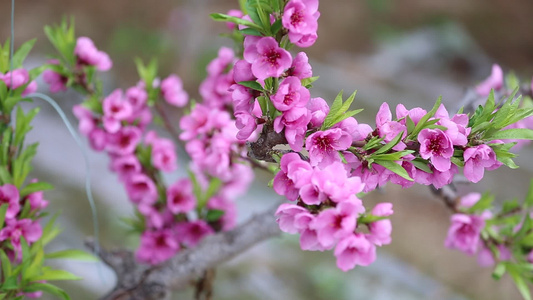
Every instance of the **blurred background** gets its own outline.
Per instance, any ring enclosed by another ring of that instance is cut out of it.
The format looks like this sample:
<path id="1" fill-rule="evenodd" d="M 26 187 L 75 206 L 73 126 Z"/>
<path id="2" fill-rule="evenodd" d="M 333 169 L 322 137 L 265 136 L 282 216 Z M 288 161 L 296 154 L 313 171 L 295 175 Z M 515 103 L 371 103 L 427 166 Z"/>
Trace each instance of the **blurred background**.
<path id="1" fill-rule="evenodd" d="M 359 90 L 353 106 L 367 110 L 358 116 L 359 121 L 374 124 L 373 117 L 382 102 L 429 109 L 440 95 L 449 107 L 458 107 L 466 88 L 475 85 L 490 74 L 491 65 L 497 61 L 506 71 L 512 69 L 527 81 L 533 73 L 532 0 L 472 0 L 468 1 L 412 0 L 324 0 L 320 2 L 319 39 L 313 47 L 307 49 L 315 75 L 321 76 L 311 94 L 331 100 L 342 88 L 347 92 Z M 490 269 L 479 268 L 475 258 L 447 249 L 443 245 L 449 223 L 449 214 L 444 205 L 432 196 L 427 187 L 416 187 L 406 190 L 389 186 L 381 192 L 376 192 L 363 199 L 370 206 L 377 201 L 390 201 L 394 203 L 393 228 L 393 243 L 378 250 L 378 259 L 373 265 L 344 273 L 335 267 L 335 260 L 331 252 L 319 253 L 300 251 L 296 236 L 285 235 L 260 244 L 218 268 L 214 299 L 296 299 L 520 299 L 508 277 L 493 283 Z M 227 11 L 238 6 L 236 0 L 112 0 L 73 1 L 65 0 L 16 0 L 15 41 L 17 46 L 26 40 L 38 37 L 36 47 L 27 61 L 27 68 L 41 64 L 53 50 L 43 34 L 43 26 L 60 22 L 62 16 L 75 16 L 77 34 L 91 37 L 99 48 L 109 53 L 114 62 L 114 69 L 104 75 L 108 91 L 118 87 L 125 88 L 138 82 L 133 57 L 159 57 L 161 77 L 174 72 L 181 76 L 190 95 L 198 99 L 197 87 L 205 74 L 205 67 L 222 45 L 231 46 L 230 41 L 217 35 L 226 32 L 226 25 L 209 20 L 209 13 Z M 28 142 L 39 140 L 40 144 L 34 175 L 55 185 L 56 190 L 46 193 L 50 212 L 61 211 L 60 224 L 64 230 L 50 249 L 83 248 L 83 238 L 92 235 L 92 218 L 83 187 L 85 172 L 81 153 L 56 114 L 46 104 L 35 102 L 42 108 Z M 106 247 L 123 246 L 135 248 L 138 240 L 128 234 L 119 217 L 131 215 L 132 209 L 118 180 L 108 169 L 108 159 L 103 153 L 90 153 L 93 175 L 93 187 L 98 207 L 102 244 Z M 487 175 L 479 185 L 460 187 L 460 193 L 489 189 L 501 199 L 524 196 L 533 171 L 532 150 L 526 147 L 517 161 L 521 168 L 513 171 L 503 168 Z M 105 266 L 92 263 L 58 262 L 65 268 L 86 279 L 76 283 L 62 284 L 76 300 L 95 299 L 113 287 L 114 275 Z M 277 196 L 267 188 L 268 174 L 258 173 L 249 194 L 238 201 L 240 221 L 268 207 Z M 0 1 L 0 39 L 3 43 L 9 35 L 10 1 Z M 74 120 L 70 108 L 82 100 L 77 94 L 68 92 L 55 97 Z M 175 299 L 191 299 L 191 291 L 176 292 Z M 181 171 L 173 177 L 183 176 L 187 160 L 181 160 Z M 41 91 L 47 90 L 41 82 Z"/>

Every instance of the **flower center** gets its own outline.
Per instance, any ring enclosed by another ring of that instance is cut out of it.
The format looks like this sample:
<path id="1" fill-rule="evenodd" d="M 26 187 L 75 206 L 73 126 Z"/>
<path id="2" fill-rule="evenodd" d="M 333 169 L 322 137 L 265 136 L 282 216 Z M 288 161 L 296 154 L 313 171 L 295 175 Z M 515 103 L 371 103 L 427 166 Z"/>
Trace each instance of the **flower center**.
<path id="1" fill-rule="evenodd" d="M 274 49 L 270 49 L 265 55 L 265 58 L 268 63 L 272 66 L 277 66 L 277 60 L 281 58 L 281 54 Z"/>

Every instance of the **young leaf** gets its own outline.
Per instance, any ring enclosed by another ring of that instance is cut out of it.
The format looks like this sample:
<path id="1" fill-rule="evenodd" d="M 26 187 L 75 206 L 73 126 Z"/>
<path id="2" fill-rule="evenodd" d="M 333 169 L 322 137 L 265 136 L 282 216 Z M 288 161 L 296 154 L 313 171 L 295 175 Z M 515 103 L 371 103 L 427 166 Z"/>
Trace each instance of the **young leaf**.
<path id="1" fill-rule="evenodd" d="M 209 15 L 212 19 L 216 21 L 231 22 L 239 25 L 243 25 L 256 30 L 261 31 L 263 31 L 261 27 L 249 21 L 239 18 L 219 13 L 213 13 Z"/>
<path id="2" fill-rule="evenodd" d="M 243 86 L 247 87 L 251 89 L 263 92 L 264 90 L 262 86 L 256 81 L 242 81 L 237 83 Z"/>
<path id="3" fill-rule="evenodd" d="M 405 179 L 409 181 L 414 181 L 408 174 L 406 170 L 400 165 L 392 161 L 377 160 L 373 161 L 377 164 L 378 164 L 395 173 Z"/>
<path id="4" fill-rule="evenodd" d="M 487 140 L 513 139 L 528 140 L 533 140 L 533 130 L 525 128 L 512 128 L 514 129 L 510 129 L 499 131 L 493 134 L 493 135 L 486 139 Z"/>
<path id="5" fill-rule="evenodd" d="M 23 188 L 20 192 L 20 197 L 24 197 L 32 193 L 40 191 L 51 190 L 55 187 L 52 185 L 46 182 L 44 182 L 38 181 L 40 182 L 36 182 L 30 183 Z"/>
<path id="6" fill-rule="evenodd" d="M 23 68 L 22 67 L 23 62 L 33 47 L 36 41 L 36 39 L 32 39 L 22 44 L 20 47 L 13 56 L 12 60 L 13 66 L 15 69 L 19 68 Z"/>
<path id="7" fill-rule="evenodd" d="M 59 270 L 45 269 L 42 275 L 36 276 L 29 278 L 30 281 L 48 281 L 67 280 L 81 280 L 82 278 L 75 275 L 67 271 L 63 270 Z"/>
<path id="8" fill-rule="evenodd" d="M 54 285 L 47 283 L 41 283 L 35 282 L 37 283 L 33 283 L 24 289 L 24 292 L 28 292 L 27 293 L 31 292 L 42 291 L 49 294 L 60 297 L 61 299 L 66 300 L 70 300 L 70 298 L 66 292 L 58 287 Z"/>
<path id="9" fill-rule="evenodd" d="M 47 253 L 45 256 L 46 259 L 69 259 L 79 261 L 95 262 L 99 261 L 99 259 L 91 254 L 88 253 L 84 251 L 75 249 L 67 249 L 69 250 L 64 250 L 51 253 Z"/>
<path id="10" fill-rule="evenodd" d="M 215 222 L 217 221 L 224 215 L 225 211 L 221 210 L 216 210 L 209 210 L 207 213 L 206 217 L 206 221 L 211 222 Z"/>

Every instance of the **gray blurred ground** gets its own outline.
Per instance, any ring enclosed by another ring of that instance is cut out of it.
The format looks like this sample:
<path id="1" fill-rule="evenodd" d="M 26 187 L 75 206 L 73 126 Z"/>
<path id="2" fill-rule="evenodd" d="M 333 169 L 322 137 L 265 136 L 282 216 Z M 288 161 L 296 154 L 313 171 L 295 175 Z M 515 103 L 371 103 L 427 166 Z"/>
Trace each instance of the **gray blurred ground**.
<path id="1" fill-rule="evenodd" d="M 449 1 L 445 4 L 438 1 L 407 1 L 401 6 L 386 0 L 371 2 L 322 0 L 319 38 L 315 47 L 309 49 L 315 74 L 321 76 L 312 91 L 313 95 L 331 99 L 341 88 L 348 92 L 359 90 L 354 106 L 367 109 L 358 116 L 359 121 L 373 124 L 373 116 L 382 102 L 403 103 L 408 107 L 419 106 L 429 109 L 440 94 L 451 108 L 463 95 L 464 89 L 487 76 L 495 57 L 506 66 L 513 66 L 520 73 L 532 70 L 531 39 L 516 37 L 531 27 L 523 21 L 523 11 L 532 3 L 516 1 Z M 520 299 L 509 279 L 493 282 L 489 270 L 478 267 L 475 258 L 443 248 L 450 213 L 423 186 L 405 190 L 390 185 L 383 193 L 373 193 L 364 200 L 370 208 L 375 201 L 393 201 L 395 209 L 393 220 L 393 244 L 379 249 L 376 264 L 344 273 L 337 269 L 332 253 L 300 252 L 296 237 L 288 235 L 260 244 L 218 269 L 214 299 Z M 17 1 L 17 42 L 41 34 L 42 25 L 57 22 L 60 14 L 76 14 L 78 34 L 94 37 L 101 49 L 109 50 L 116 67 L 107 78 L 109 90 L 134 84 L 137 80 L 131 62 L 132 56 L 156 54 L 161 57 L 162 73 L 176 72 L 185 79 L 189 91 L 194 94 L 204 66 L 214 56 L 217 47 L 228 42 L 214 35 L 224 27 L 208 20 L 207 13 L 228 11 L 233 1 L 177 1 L 162 0 L 156 5 L 149 1 L 56 1 Z M 83 237 L 92 235 L 92 219 L 83 189 L 85 175 L 81 153 L 55 113 L 42 102 L 35 103 L 43 108 L 28 140 L 41 142 L 34 175 L 55 184 L 57 189 L 45 195 L 51 202 L 50 211 L 62 210 L 60 222 L 65 231 L 50 248 L 82 247 Z M 98 206 L 102 245 L 136 247 L 136 238 L 128 235 L 118 219 L 131 213 L 131 207 L 117 179 L 107 168 L 108 161 L 104 154 L 90 152 L 93 186 Z M 460 188 L 463 192 L 489 188 L 501 198 L 523 197 L 532 173 L 531 149 L 525 148 L 517 162 L 523 168 L 511 171 L 503 168 L 489 174 L 479 185 Z M 71 262 L 61 265 L 86 278 L 77 285 L 66 285 L 74 299 L 94 299 L 113 286 L 113 274 L 103 266 Z M 259 174 L 250 193 L 238 201 L 240 221 L 264 209 L 276 195 L 265 186 L 270 178 L 265 174 Z M 75 93 L 66 93 L 57 98 L 66 111 L 81 100 Z M 34 55 L 28 63 L 38 63 L 51 50 L 42 37 L 38 43 L 41 54 Z M 7 36 L 7 19 L 2 19 L 1 39 Z M 190 299 L 190 290 L 176 294 L 176 299 Z M 0 12 L 7 12 L 7 0 L 0 4 Z"/>

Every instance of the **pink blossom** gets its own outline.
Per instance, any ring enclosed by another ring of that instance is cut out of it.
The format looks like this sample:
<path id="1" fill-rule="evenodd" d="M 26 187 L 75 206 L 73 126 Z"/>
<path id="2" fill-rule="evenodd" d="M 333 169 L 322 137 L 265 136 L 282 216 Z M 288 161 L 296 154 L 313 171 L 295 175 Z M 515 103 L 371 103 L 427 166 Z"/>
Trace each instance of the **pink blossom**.
<path id="1" fill-rule="evenodd" d="M 496 64 L 493 64 L 492 69 L 491 75 L 484 81 L 477 86 L 476 87 L 476 91 L 479 95 L 483 96 L 487 96 L 490 94 L 490 90 L 493 89 L 497 91 L 503 87 L 503 72 L 500 66 Z"/>
<path id="2" fill-rule="evenodd" d="M 325 250 L 323 246 L 319 243 L 317 236 L 317 232 L 314 229 L 308 228 L 301 232 L 300 241 L 300 246 L 302 250 L 307 251 L 323 251 Z"/>
<path id="3" fill-rule="evenodd" d="M 379 246 L 390 244 L 391 240 L 392 225 L 390 219 L 384 219 L 373 222 L 369 224 L 369 229 L 370 233 L 367 237 L 367 239 L 376 245 Z M 389 216 L 393 214 L 392 203 L 379 203 L 372 209 L 371 214 L 375 216 L 385 217 Z"/>
<path id="4" fill-rule="evenodd" d="M 306 53 L 304 52 L 299 52 L 294 59 L 291 66 L 288 70 L 287 73 L 288 76 L 294 76 L 300 79 L 304 79 L 312 77 L 312 68 L 308 61 L 308 57 Z"/>
<path id="5" fill-rule="evenodd" d="M 145 203 L 141 203 L 136 207 L 139 211 L 145 218 L 146 224 L 145 228 L 150 229 L 161 229 L 165 227 L 171 226 L 175 221 L 175 216 L 171 212 L 166 209 L 161 209 L 157 203 L 149 204 Z"/>
<path id="6" fill-rule="evenodd" d="M 469 140 L 467 138 L 470 133 L 471 129 L 467 127 L 469 120 L 468 115 L 464 114 L 457 114 L 450 120 L 448 112 L 442 103 L 436 112 L 434 117 L 440 119 L 436 124 L 446 127 L 446 131 L 445 129 L 444 132 L 450 139 L 453 145 L 465 146 Z"/>
<path id="7" fill-rule="evenodd" d="M 108 135 L 103 129 L 99 128 L 95 128 L 90 132 L 88 136 L 89 140 L 89 143 L 92 149 L 96 151 L 101 151 L 105 149 L 108 145 Z M 120 148 L 120 147 L 116 148 L 115 148 L 118 152 Z"/>
<path id="8" fill-rule="evenodd" d="M 308 110 L 311 115 L 311 119 L 309 123 L 310 126 L 314 128 L 319 127 L 322 125 L 330 109 L 327 103 L 323 98 L 318 97 L 316 98 L 311 98 L 308 103 L 307 106 Z"/>
<path id="9" fill-rule="evenodd" d="M 73 114 L 78 118 L 79 122 L 78 128 L 80 132 L 84 135 L 88 135 L 96 128 L 98 119 L 94 117 L 92 112 L 88 109 L 79 104 L 73 107 Z"/>
<path id="10" fill-rule="evenodd" d="M 464 174 L 467 179 L 475 183 L 479 182 L 483 178 L 485 167 L 489 170 L 493 170 L 497 168 L 503 164 L 497 161 L 496 155 L 491 147 L 483 144 L 478 146 L 472 147 L 466 149 L 463 154 L 465 163 L 464 168 Z"/>
<path id="11" fill-rule="evenodd" d="M 207 209 L 214 209 L 224 211 L 224 213 L 218 222 L 219 222 L 223 231 L 227 231 L 232 229 L 235 227 L 237 219 L 237 210 L 234 202 L 227 199 L 227 198 L 220 196 L 217 196 L 210 198 L 207 204 Z"/>
<path id="12" fill-rule="evenodd" d="M 298 180 L 298 176 L 303 172 L 310 171 L 311 167 L 308 165 L 302 164 L 298 164 L 298 168 L 291 169 L 291 171 L 289 174 L 289 166 L 293 163 L 297 163 L 301 161 L 299 154 L 295 153 L 287 153 L 281 158 L 280 165 L 280 170 L 274 178 L 273 183 L 273 187 L 276 192 L 280 195 L 284 195 L 287 199 L 291 201 L 295 201 L 298 197 L 298 188 L 296 188 L 293 180 Z"/>
<path id="13" fill-rule="evenodd" d="M 396 121 L 392 121 L 392 114 L 389 107 L 387 103 L 383 103 L 380 108 L 376 116 L 376 123 L 380 137 L 384 137 L 384 142 L 389 142 L 393 140 L 398 134 L 402 134 L 405 138 L 406 132 L 406 126 L 401 123 Z M 405 148 L 405 144 L 401 141 L 392 149 L 397 150 L 402 150 Z"/>
<path id="14" fill-rule="evenodd" d="M 469 208 L 473 206 L 481 199 L 481 194 L 479 193 L 473 192 L 461 197 L 460 202 L 460 207 L 465 208 Z"/>
<path id="15" fill-rule="evenodd" d="M 91 39 L 87 37 L 79 37 L 75 46 L 74 53 L 77 57 L 78 65 L 91 65 L 95 66 L 100 71 L 105 71 L 109 70 L 112 66 L 112 62 L 108 55 L 104 52 L 97 49 Z"/>
<path id="16" fill-rule="evenodd" d="M 427 173 L 421 170 L 417 170 L 413 178 L 417 183 L 425 185 L 432 185 L 436 188 L 439 189 L 446 185 L 450 184 L 452 182 L 454 175 L 458 173 L 458 168 L 455 164 L 451 164 L 451 166 L 449 170 L 442 172 L 436 169 L 431 165 L 429 166 L 432 172 L 433 173 Z"/>
<path id="17" fill-rule="evenodd" d="M 231 121 L 228 112 L 217 109 L 213 109 L 201 104 L 197 104 L 189 115 L 182 117 L 180 121 L 180 126 L 183 131 L 180 135 L 181 140 L 190 140 L 200 134 L 205 134 L 212 130 L 217 128 L 220 129 L 227 125 Z"/>
<path id="18" fill-rule="evenodd" d="M 295 107 L 285 112 L 282 115 L 277 117 L 274 121 L 274 130 L 278 133 L 285 129 L 285 136 L 292 150 L 298 152 L 302 150 L 305 134 L 307 130 L 307 125 L 311 119 L 311 115 L 306 107 Z"/>
<path id="19" fill-rule="evenodd" d="M 350 135 L 353 141 L 364 141 L 373 130 L 368 124 L 361 123 L 360 125 L 354 117 L 350 117 L 334 125 L 332 128 L 339 128 L 345 132 Z"/>
<path id="20" fill-rule="evenodd" d="M 130 103 L 124 100 L 122 90 L 117 89 L 104 99 L 102 105 L 103 107 L 104 117 L 103 121 L 104 127 L 109 133 L 116 133 L 121 127 L 121 121 L 128 119 L 132 114 L 133 110 Z"/>
<path id="21" fill-rule="evenodd" d="M 252 89 L 237 84 L 233 84 L 230 89 L 231 93 L 231 97 L 233 102 L 234 113 L 244 112 L 247 113 L 251 113 L 253 109 L 256 102 L 255 98 L 258 94 Z"/>
<path id="22" fill-rule="evenodd" d="M 10 184 L 5 184 L 0 187 L 0 205 L 9 204 L 5 215 L 5 219 L 14 219 L 20 210 L 20 205 L 19 203 L 20 197 L 18 189 L 14 185 Z"/>
<path id="23" fill-rule="evenodd" d="M 350 201 L 345 201 L 340 203 L 334 208 L 327 209 L 320 212 L 311 225 L 311 227 L 317 231 L 317 237 L 320 244 L 326 249 L 331 249 L 338 240 L 353 234 L 357 224 L 357 217 L 358 217 L 362 207 L 362 202 L 358 199 Z"/>
<path id="24" fill-rule="evenodd" d="M 401 121 L 398 121 L 404 125 L 406 124 L 406 119 L 407 115 L 411 119 L 416 126 L 422 117 L 427 114 L 427 111 L 419 107 L 414 108 L 410 110 L 407 110 L 403 104 L 398 104 L 396 107 L 396 117 Z"/>
<path id="25" fill-rule="evenodd" d="M 482 246 L 480 251 L 478 255 L 478 264 L 482 267 L 489 267 L 494 266 L 495 262 L 495 260 L 492 251 L 484 246 Z M 512 256 L 512 254 L 509 249 L 505 246 L 501 244 L 499 244 L 498 246 L 497 244 L 497 249 L 498 257 L 499 261 L 507 261 L 511 260 Z"/>
<path id="26" fill-rule="evenodd" d="M 349 135 L 340 129 L 336 128 L 337 129 L 329 129 L 325 131 L 319 131 L 312 134 L 306 139 L 306 148 L 309 152 L 310 161 L 313 166 L 317 165 L 321 167 L 328 165 L 335 161 L 340 161 L 340 156 L 338 151 L 347 149 L 351 146 L 352 140 Z"/>
<path id="27" fill-rule="evenodd" d="M 234 198 L 239 196 L 245 193 L 250 185 L 254 178 L 254 173 L 251 167 L 247 165 L 238 163 L 232 165 L 231 170 L 231 176 L 229 176 L 229 180 L 225 181 L 223 185 L 219 191 L 219 194 L 225 197 Z"/>
<path id="28" fill-rule="evenodd" d="M 188 100 L 188 96 L 187 92 L 183 88 L 183 84 L 181 78 L 175 74 L 171 74 L 161 82 L 161 92 L 164 99 L 170 104 L 179 107 L 183 107 L 187 104 Z"/>
<path id="29" fill-rule="evenodd" d="M 8 72 L 4 75 L 2 79 L 6 85 L 8 89 L 10 89 L 14 90 L 28 83 L 30 79 L 29 72 L 25 69 L 15 69 L 15 70 Z"/>
<path id="30" fill-rule="evenodd" d="M 335 248 L 334 254 L 337 259 L 337 266 L 342 270 L 346 272 L 358 265 L 367 266 L 374 262 L 376 258 L 376 251 L 375 247 L 371 242 L 367 240 L 365 236 L 361 234 L 353 234 L 341 239 Z"/>
<path id="31" fill-rule="evenodd" d="M 137 260 L 143 263 L 147 263 L 153 265 L 159 264 L 169 259 L 180 250 L 179 244 L 171 230 L 167 229 L 155 231 L 145 231 L 141 236 L 140 245 L 135 254 Z"/>
<path id="32" fill-rule="evenodd" d="M 28 200 L 30 202 L 30 206 L 32 210 L 41 210 L 47 207 L 49 203 L 46 199 L 45 201 L 43 196 L 45 192 L 41 191 L 38 191 L 33 193 L 32 193 L 27 196 L 27 202 Z M 33 183 L 38 182 L 37 179 L 33 179 L 29 182 Z"/>
<path id="33" fill-rule="evenodd" d="M 49 85 L 49 89 L 51 93 L 56 93 L 62 91 L 66 91 L 67 89 L 66 82 L 67 84 L 68 78 L 58 73 L 51 70 L 45 70 L 43 73 L 43 80 Z"/>
<path id="34" fill-rule="evenodd" d="M 14 249 L 17 254 L 17 258 L 20 260 L 22 257 L 21 237 L 24 237 L 28 244 L 30 245 L 38 240 L 42 235 L 42 230 L 41 225 L 37 222 L 30 219 L 23 219 L 19 220 L 13 219 L 7 219 L 6 222 L 7 226 L 3 228 L 0 232 L 0 241 L 4 241 L 10 239 L 12 245 Z"/>
<path id="35" fill-rule="evenodd" d="M 279 225 L 280 229 L 284 232 L 292 234 L 299 233 L 308 228 L 306 226 L 301 226 L 297 221 L 297 217 L 303 214 L 310 215 L 309 211 L 305 208 L 294 204 L 284 203 L 279 206 L 276 212 L 276 220 Z"/>
<path id="36" fill-rule="evenodd" d="M 157 201 L 158 195 L 157 188 L 154 182 L 147 175 L 140 173 L 131 175 L 125 185 L 127 193 L 129 197 L 132 202 L 138 204 L 140 203 L 151 204 Z"/>
<path id="37" fill-rule="evenodd" d="M 167 206 L 170 211 L 175 214 L 182 213 L 186 213 L 192 210 L 196 205 L 196 200 L 193 194 L 193 188 L 192 184 L 189 179 L 183 179 L 176 182 L 167 189 Z"/>
<path id="38" fill-rule="evenodd" d="M 111 134 L 107 135 L 107 149 L 110 153 L 118 155 L 125 155 L 133 153 L 141 139 L 141 131 L 139 128 L 132 126 L 127 126 L 122 128 L 118 132 Z"/>
<path id="39" fill-rule="evenodd" d="M 206 236 L 214 233 L 214 231 L 205 221 L 201 220 L 197 220 L 192 222 L 182 222 L 177 224 L 175 228 L 176 234 L 177 239 L 188 247 L 194 247 Z"/>
<path id="40" fill-rule="evenodd" d="M 256 79 L 252 72 L 252 67 L 251 63 L 250 63 L 245 60 L 238 60 L 235 64 L 233 68 L 233 77 L 235 82 L 238 83 L 244 81 L 251 81 Z"/>
<path id="41" fill-rule="evenodd" d="M 133 114 L 133 116 L 138 117 L 139 114 L 146 108 L 146 104 L 148 99 L 148 95 L 145 89 L 138 84 L 139 85 L 131 87 L 126 90 L 126 99 L 132 108 Z"/>
<path id="42" fill-rule="evenodd" d="M 416 181 L 412 180 L 408 180 L 402 177 L 395 173 L 390 175 L 389 180 L 393 183 L 399 185 L 403 188 L 408 188 L 414 185 Z M 396 162 L 398 164 L 404 169 L 405 169 L 409 177 L 413 179 L 415 178 L 418 171 L 415 167 L 411 162 L 407 161 L 407 158 L 404 157 L 405 160 Z"/>
<path id="43" fill-rule="evenodd" d="M 320 15 L 318 11 L 318 0 L 291 0 L 285 7 L 284 13 L 282 19 L 283 26 L 289 30 L 289 38 L 291 42 L 301 47 L 308 47 L 312 45 L 316 39 L 316 34 L 318 27 L 318 19 Z"/>
<path id="44" fill-rule="evenodd" d="M 288 51 L 280 47 L 275 39 L 271 37 L 263 37 L 257 41 L 257 44 L 255 45 L 256 53 L 250 56 L 256 58 L 253 60 L 249 60 L 245 57 L 248 62 L 252 64 L 252 74 L 260 80 L 263 80 L 269 77 L 280 77 L 286 69 L 290 68 L 292 61 L 292 57 Z M 244 52 L 247 52 L 246 47 Z"/>
<path id="45" fill-rule="evenodd" d="M 177 169 L 177 156 L 175 147 L 174 143 L 170 140 L 165 138 L 159 138 L 152 143 L 151 160 L 154 167 L 162 171 L 171 172 Z"/>
<path id="46" fill-rule="evenodd" d="M 309 90 L 302 86 L 300 80 L 296 77 L 291 76 L 284 79 L 280 85 L 276 93 L 272 97 L 272 102 L 274 106 L 280 111 L 286 111 L 294 107 L 305 107 L 309 101 L 310 95 Z"/>
<path id="47" fill-rule="evenodd" d="M 389 180 L 392 172 L 385 168 L 377 164 L 373 164 L 370 169 L 364 166 L 360 161 L 357 160 L 351 163 L 353 169 L 352 176 L 359 178 L 363 183 L 364 181 L 364 186 L 362 191 L 366 193 L 374 190 L 379 186 L 384 186 Z"/>
<path id="48" fill-rule="evenodd" d="M 429 129 L 425 128 L 419 133 L 418 140 L 420 143 L 420 154 L 422 158 L 431 160 L 431 162 L 436 169 L 442 172 L 449 170 L 451 166 L 451 158 L 454 152 L 453 145 L 450 139 L 442 130 L 438 129 Z"/>
<path id="49" fill-rule="evenodd" d="M 482 217 L 474 215 L 458 214 L 454 214 L 451 218 L 452 223 L 449 229 L 445 244 L 446 247 L 459 250 L 471 255 L 475 253 L 479 243 L 481 230 L 485 227 L 485 222 Z"/>
<path id="50" fill-rule="evenodd" d="M 142 167 L 137 157 L 133 154 L 129 154 L 124 156 L 119 156 L 112 159 L 111 164 L 111 170 L 117 173 L 120 179 L 125 182 L 133 175 L 141 172 Z"/>
<path id="51" fill-rule="evenodd" d="M 235 118 L 236 120 L 235 125 L 239 130 L 236 136 L 238 140 L 240 140 L 244 141 L 248 139 L 256 129 L 257 128 L 256 119 L 253 115 L 247 112 L 242 111 L 240 112 L 235 113 Z"/>

